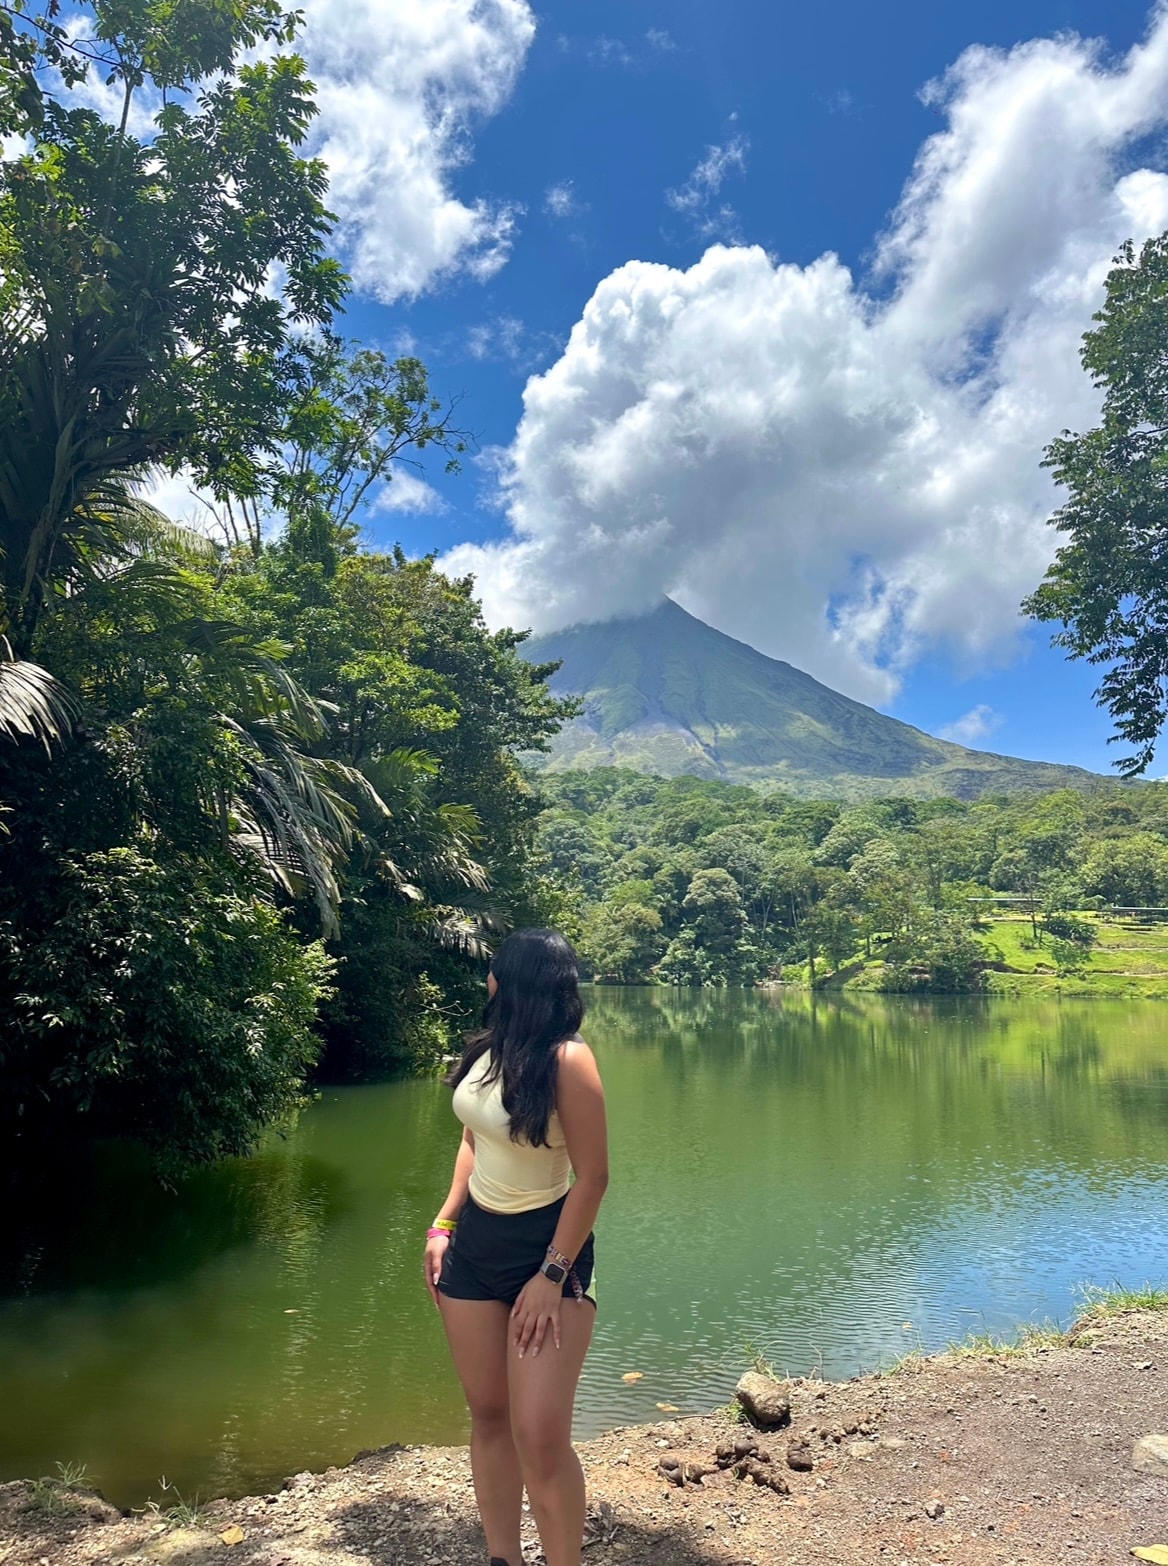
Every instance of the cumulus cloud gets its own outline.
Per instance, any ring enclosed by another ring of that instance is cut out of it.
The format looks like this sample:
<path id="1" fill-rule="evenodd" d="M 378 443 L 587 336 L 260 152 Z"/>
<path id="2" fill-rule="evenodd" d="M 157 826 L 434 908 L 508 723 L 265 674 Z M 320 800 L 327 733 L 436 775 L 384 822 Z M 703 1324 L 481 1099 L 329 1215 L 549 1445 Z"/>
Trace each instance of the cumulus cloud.
<path id="1" fill-rule="evenodd" d="M 873 277 L 860 281 L 831 253 L 804 267 L 780 263 L 758 248 L 715 245 L 688 270 L 631 261 L 600 282 L 557 363 L 527 383 L 521 426 L 500 464 L 500 494 L 511 528 L 504 541 L 455 549 L 446 566 L 476 573 L 490 619 L 544 629 L 646 609 L 666 592 L 715 625 L 864 699 L 890 700 L 904 670 L 927 649 L 945 648 L 971 666 L 1008 656 L 1018 627 L 1017 603 L 1040 579 L 1058 541 L 1044 523 L 1058 497 L 1040 463 L 1043 447 L 1061 428 L 1088 426 L 1099 406 L 1077 355 L 1117 244 L 1168 228 L 1168 176 L 1135 155 L 1168 120 L 1168 10 L 1156 10 L 1145 41 L 1116 62 L 1074 36 L 1026 43 L 1008 52 L 970 49 L 928 93 L 944 124 L 921 148 L 877 251 Z"/>
<path id="2" fill-rule="evenodd" d="M 356 286 L 386 302 L 420 293 L 439 279 L 461 269 L 482 280 L 494 274 L 508 258 L 520 209 L 513 201 L 463 200 L 453 191 L 453 177 L 470 156 L 470 131 L 476 122 L 499 111 L 509 97 L 535 32 L 534 15 L 524 0 L 344 0 L 307 0 L 302 45 L 321 107 L 313 142 L 330 169 L 330 202 L 340 218 L 340 236 Z"/>
<path id="3" fill-rule="evenodd" d="M 486 281 L 507 262 L 522 207 L 506 199 L 466 201 L 454 192 L 455 176 L 470 161 L 472 128 L 506 104 L 534 36 L 536 20 L 526 0 L 331 0 L 304 0 L 305 26 L 297 41 L 316 88 L 317 113 L 307 149 L 325 160 L 330 174 L 329 205 L 339 218 L 338 240 L 357 289 L 387 303 L 419 294 L 458 271 Z M 113 123 L 121 116 L 122 93 L 94 68 L 76 95 Z M 150 137 L 160 98 L 143 90 L 134 98 L 129 128 L 136 136 Z"/>
<path id="4" fill-rule="evenodd" d="M 965 746 L 971 746 L 995 732 L 1003 722 L 1002 717 L 986 704 L 979 704 L 949 724 L 938 729 L 938 737 Z"/>

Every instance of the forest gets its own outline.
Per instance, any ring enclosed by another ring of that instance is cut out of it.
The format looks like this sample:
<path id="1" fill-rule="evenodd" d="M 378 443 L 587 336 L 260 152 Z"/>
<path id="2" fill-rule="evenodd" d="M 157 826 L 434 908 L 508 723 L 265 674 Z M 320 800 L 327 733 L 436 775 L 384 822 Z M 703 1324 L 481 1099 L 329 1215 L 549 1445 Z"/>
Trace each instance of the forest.
<path id="1" fill-rule="evenodd" d="M 1153 918 L 1168 901 L 1168 786 L 1101 784 L 1095 793 L 1064 790 L 977 801 L 885 799 L 859 805 L 803 800 L 695 777 L 656 779 L 616 769 L 541 776 L 547 807 L 538 820 L 538 843 L 560 882 L 576 889 L 576 936 L 589 971 L 599 982 L 698 985 L 828 982 L 843 973 L 886 991 L 968 992 L 983 988 L 999 957 L 985 937 L 993 915 L 1005 908 L 1024 921 L 1021 936 L 1057 973 L 1079 973 L 1099 940 L 1099 913 L 1137 907 Z"/>
<path id="2" fill-rule="evenodd" d="M 111 1134 L 144 1141 L 165 1171 L 248 1150 L 317 1083 L 431 1066 L 477 1001 L 483 958 L 498 931 L 554 917 L 557 899 L 530 862 L 536 799 L 513 758 L 542 745 L 570 708 L 546 690 L 548 670 L 521 658 L 522 634 L 486 629 L 469 581 L 445 580 L 429 561 L 364 546 L 363 511 L 406 461 L 457 464 L 466 443 L 419 361 L 348 343 L 335 327 L 349 285 L 330 251 L 323 167 L 300 152 L 315 106 L 287 17 L 266 0 L 226 5 L 210 0 L 183 10 L 190 31 L 173 28 L 166 6 L 97 7 L 79 39 L 54 20 L 0 8 L 0 112 L 24 151 L 3 164 L 0 182 L 0 515 L 4 597 L 0 618 L 0 1123 L 6 1156 L 33 1166 L 62 1147 Z M 205 526 L 178 526 L 142 496 L 152 475 L 182 474 L 207 501 Z M 52 71 L 68 85 L 105 73 L 125 94 L 120 126 L 41 84 Z M 147 92 L 158 105 L 148 138 L 131 134 L 131 100 Z"/>

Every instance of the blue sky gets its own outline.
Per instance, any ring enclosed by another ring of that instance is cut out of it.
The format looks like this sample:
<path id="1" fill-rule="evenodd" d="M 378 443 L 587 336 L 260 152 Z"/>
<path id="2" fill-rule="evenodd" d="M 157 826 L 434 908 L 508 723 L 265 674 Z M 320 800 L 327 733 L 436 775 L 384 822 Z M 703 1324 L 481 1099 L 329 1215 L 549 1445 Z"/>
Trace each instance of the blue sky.
<path id="1" fill-rule="evenodd" d="M 342 248 L 358 283 L 346 329 L 366 342 L 418 352 L 480 446 L 460 477 L 403 478 L 368 518 L 370 539 L 449 557 L 451 569 L 476 571 L 490 619 L 545 628 L 645 607 L 664 590 L 724 630 L 918 726 L 1011 754 L 1109 768 L 1108 721 L 1090 700 L 1097 675 L 1050 650 L 1046 630 L 1019 626 L 1015 606 L 1040 578 L 1055 540 L 1042 521 L 1057 498 L 1040 465 L 1043 444 L 1065 426 L 1086 427 L 1098 406 L 1075 357 L 1117 243 L 1168 227 L 1168 16 L 1130 0 L 990 0 L 975 7 L 921 0 L 811 8 L 744 0 L 529 5 L 528 0 L 308 0 L 305 49 L 322 94 L 320 147 L 332 166 Z"/>

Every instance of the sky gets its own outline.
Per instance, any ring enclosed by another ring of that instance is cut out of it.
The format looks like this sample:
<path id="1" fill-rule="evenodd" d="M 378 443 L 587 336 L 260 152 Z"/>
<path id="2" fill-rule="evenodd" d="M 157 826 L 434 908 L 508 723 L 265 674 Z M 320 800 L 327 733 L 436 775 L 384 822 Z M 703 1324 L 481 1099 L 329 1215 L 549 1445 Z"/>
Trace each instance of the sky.
<path id="1" fill-rule="evenodd" d="M 454 478 L 436 462 L 397 474 L 366 518 L 369 542 L 438 554 L 445 569 L 474 572 L 489 621 L 543 630 L 647 609 L 665 592 L 717 628 L 930 732 L 986 749 L 1108 770 L 1118 755 L 1091 695 L 1100 671 L 1069 663 L 1017 609 L 1041 579 L 1059 541 L 1046 520 L 1059 501 L 1042 450 L 1063 428 L 1089 428 L 1099 404 L 1077 354 L 1117 246 L 1168 229 L 1168 9 L 1122 0 L 985 0 L 977 6 L 921 0 L 811 7 L 754 0 L 554 0 L 307 0 L 303 45 L 322 105 L 313 143 L 329 164 L 339 250 L 355 281 L 344 330 L 367 344 L 420 355 L 477 447 Z"/>

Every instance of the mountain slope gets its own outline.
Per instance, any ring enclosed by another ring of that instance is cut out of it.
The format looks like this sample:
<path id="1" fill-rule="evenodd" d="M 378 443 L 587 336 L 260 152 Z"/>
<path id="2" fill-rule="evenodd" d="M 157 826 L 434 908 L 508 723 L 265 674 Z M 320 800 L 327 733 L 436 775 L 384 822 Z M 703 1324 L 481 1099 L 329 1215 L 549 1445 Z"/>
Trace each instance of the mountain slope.
<path id="1" fill-rule="evenodd" d="M 769 658 L 698 620 L 667 599 L 644 616 L 575 627 L 537 639 L 525 646 L 525 656 L 538 661 L 563 660 L 552 688 L 584 697 L 585 712 L 558 735 L 550 755 L 536 762 L 553 769 L 615 765 L 666 775 L 688 773 L 801 794 L 859 798 L 889 795 L 978 797 L 984 793 L 1095 784 L 1099 778 L 1083 769 L 1004 757 L 942 741 L 832 690 L 787 663 Z"/>

